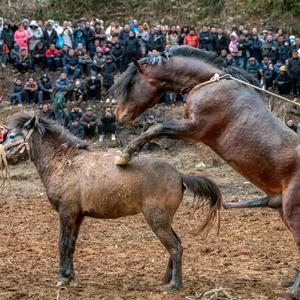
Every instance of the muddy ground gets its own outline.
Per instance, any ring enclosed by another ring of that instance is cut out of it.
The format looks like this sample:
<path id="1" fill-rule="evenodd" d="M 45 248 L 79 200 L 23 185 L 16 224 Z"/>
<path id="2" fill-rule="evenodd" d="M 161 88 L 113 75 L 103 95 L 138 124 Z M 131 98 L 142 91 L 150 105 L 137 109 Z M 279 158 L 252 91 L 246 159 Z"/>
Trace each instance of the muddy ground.
<path id="1" fill-rule="evenodd" d="M 193 215 L 190 207 L 182 205 L 176 215 L 174 227 L 181 239 L 184 247 L 183 264 L 184 288 L 175 295 L 166 295 L 162 293 L 164 286 L 160 282 L 165 269 L 168 257 L 166 252 L 143 219 L 141 215 L 114 220 L 86 219 L 81 228 L 74 260 L 76 275 L 76 285 L 59 290 L 56 286 L 58 271 L 58 251 L 57 247 L 58 229 L 58 218 L 48 202 L 40 180 L 32 163 L 23 163 L 11 168 L 12 179 L 10 191 L 2 191 L 0 198 L 0 299 L 153 299 L 193 299 L 202 292 L 221 286 L 240 299 L 283 299 L 286 288 L 282 287 L 282 281 L 293 275 L 297 264 L 297 251 L 291 236 L 276 212 L 268 209 L 221 211 L 221 229 L 218 237 L 214 230 L 208 237 L 191 235 L 190 230 L 201 223 L 201 217 Z M 160 150 L 147 155 L 161 157 L 174 165 L 182 172 L 209 176 L 219 184 L 226 201 L 258 197 L 262 193 L 237 174 L 219 159 L 205 145 L 187 146 L 172 151 Z"/>

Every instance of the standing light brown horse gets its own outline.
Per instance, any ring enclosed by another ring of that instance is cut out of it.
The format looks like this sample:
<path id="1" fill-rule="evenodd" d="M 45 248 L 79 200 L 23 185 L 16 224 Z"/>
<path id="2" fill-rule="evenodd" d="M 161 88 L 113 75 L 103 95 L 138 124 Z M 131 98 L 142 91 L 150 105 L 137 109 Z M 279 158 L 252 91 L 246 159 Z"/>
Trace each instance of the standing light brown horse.
<path id="1" fill-rule="evenodd" d="M 188 93 L 185 109 L 185 118 L 179 121 L 171 120 L 153 127 L 136 139 L 129 143 L 121 156 L 117 157 L 116 164 L 126 165 L 133 153 L 137 151 L 147 142 L 154 138 L 162 136 L 194 142 L 202 142 L 206 144 L 239 173 L 267 194 L 267 197 L 255 201 L 225 204 L 224 208 L 235 207 L 260 207 L 265 206 L 278 209 L 291 232 L 300 250 L 300 167 L 299 138 L 295 133 L 279 121 L 266 107 L 263 96 L 254 90 L 233 80 L 223 80 L 199 87 L 198 84 L 208 81 L 215 74 L 223 75 L 229 72 L 233 77 L 243 80 L 252 84 L 256 84 L 256 80 L 243 70 L 236 68 L 224 69 L 222 60 L 214 53 L 186 47 L 171 48 L 169 57 L 152 60 L 144 59 L 131 65 L 115 85 L 112 90 L 118 98 L 116 113 L 117 118 L 120 123 L 128 123 L 137 117 L 148 108 L 154 106 L 158 101 L 161 95 L 168 91 L 183 92 Z M 300 274 L 299 272 L 291 290 L 292 296 L 298 299 L 300 295 Z"/>
<path id="2" fill-rule="evenodd" d="M 182 271 L 181 260 L 183 251 L 180 240 L 171 226 L 174 216 L 181 202 L 186 188 L 194 194 L 195 208 L 208 204 L 210 208 L 203 225 L 199 227 L 198 232 L 211 227 L 218 218 L 218 213 L 222 203 L 220 190 L 214 182 L 204 177 L 183 175 L 169 164 L 163 161 L 145 158 L 134 160 L 128 168 L 120 168 L 114 165 L 113 159 L 116 153 L 102 153 L 89 150 L 87 143 L 69 133 L 62 127 L 52 120 L 37 117 L 27 114 L 21 114 L 12 120 L 10 127 L 15 129 L 17 136 L 13 138 L 15 145 L 18 137 L 28 143 L 30 155 L 37 169 L 45 188 L 52 207 L 58 212 L 60 221 L 59 247 L 60 259 L 60 284 L 66 283 L 74 279 L 73 256 L 79 229 L 84 217 L 103 218 L 117 218 L 142 213 L 155 234 L 168 251 L 170 256 L 164 279 L 164 283 L 171 283 L 166 292 L 174 292 L 182 286 Z M 13 147 L 8 150 L 13 152 Z M 7 144 L 11 143 L 8 139 Z"/>

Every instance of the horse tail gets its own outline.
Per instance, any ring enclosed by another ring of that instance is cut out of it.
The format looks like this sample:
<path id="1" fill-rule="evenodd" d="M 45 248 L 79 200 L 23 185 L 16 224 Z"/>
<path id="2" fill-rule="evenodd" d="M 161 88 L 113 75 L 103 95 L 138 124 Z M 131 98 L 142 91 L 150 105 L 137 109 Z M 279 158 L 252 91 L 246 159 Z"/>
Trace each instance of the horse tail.
<path id="1" fill-rule="evenodd" d="M 222 206 L 222 196 L 219 188 L 215 182 L 205 177 L 201 176 L 188 176 L 182 174 L 183 182 L 183 187 L 193 193 L 194 197 L 193 201 L 193 205 L 195 212 L 204 206 L 209 205 L 210 207 L 207 215 L 203 224 L 197 229 L 193 230 L 193 234 L 198 234 L 203 232 L 207 235 L 212 228 L 217 222 L 217 232 L 219 232 L 220 224 L 220 210 Z"/>

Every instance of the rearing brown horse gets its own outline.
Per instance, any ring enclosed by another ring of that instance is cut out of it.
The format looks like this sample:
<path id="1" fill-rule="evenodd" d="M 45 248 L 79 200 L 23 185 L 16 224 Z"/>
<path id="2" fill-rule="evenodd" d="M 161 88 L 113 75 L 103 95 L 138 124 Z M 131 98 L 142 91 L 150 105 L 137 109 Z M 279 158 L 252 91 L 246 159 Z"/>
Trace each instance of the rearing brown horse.
<path id="1" fill-rule="evenodd" d="M 188 92 L 185 109 L 185 118 L 179 121 L 170 121 L 153 127 L 136 139 L 128 144 L 121 156 L 117 158 L 116 164 L 126 165 L 132 154 L 141 148 L 145 143 L 154 138 L 165 136 L 171 138 L 205 143 L 239 173 L 265 192 L 268 196 L 254 202 L 232 205 L 236 207 L 265 206 L 276 208 L 280 211 L 284 221 L 292 233 L 297 245 L 300 251 L 300 189 L 299 140 L 297 135 L 278 120 L 266 107 L 263 96 L 253 89 L 231 80 L 222 80 L 199 88 L 197 85 L 208 80 L 216 73 L 223 75 L 228 73 L 237 78 L 255 84 L 255 79 L 243 70 L 236 68 L 225 70 L 222 61 L 213 53 L 187 47 L 175 47 L 170 50 L 171 57 L 155 59 L 156 65 L 152 59 L 143 60 L 130 66 L 113 88 L 118 100 L 116 115 L 119 122 L 127 123 L 133 120 L 148 108 L 154 106 L 162 94 L 168 91 L 183 92 Z M 297 300 L 300 296 L 300 274 L 299 272 L 290 292 Z"/>

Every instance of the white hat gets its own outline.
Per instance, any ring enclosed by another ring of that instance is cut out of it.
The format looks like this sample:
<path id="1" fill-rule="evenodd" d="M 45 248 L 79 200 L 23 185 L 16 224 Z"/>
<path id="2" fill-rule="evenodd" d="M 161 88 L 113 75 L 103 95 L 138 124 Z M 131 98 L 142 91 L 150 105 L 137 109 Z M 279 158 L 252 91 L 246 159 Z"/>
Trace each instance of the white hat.
<path id="1" fill-rule="evenodd" d="M 38 27 L 38 25 L 36 21 L 34 20 L 32 20 L 29 25 L 29 26 L 33 26 Z"/>

